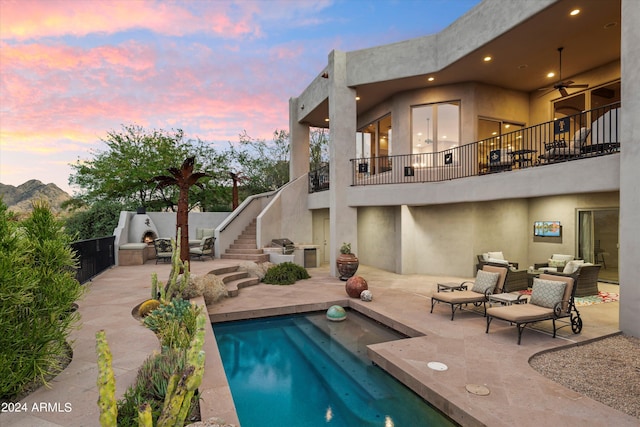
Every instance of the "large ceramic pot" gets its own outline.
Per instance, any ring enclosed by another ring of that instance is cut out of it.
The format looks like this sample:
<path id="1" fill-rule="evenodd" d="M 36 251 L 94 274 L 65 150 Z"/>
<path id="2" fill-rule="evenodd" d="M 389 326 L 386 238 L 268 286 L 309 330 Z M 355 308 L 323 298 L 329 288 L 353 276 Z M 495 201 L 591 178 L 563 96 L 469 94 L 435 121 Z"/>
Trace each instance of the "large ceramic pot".
<path id="1" fill-rule="evenodd" d="M 340 275 L 340 280 L 346 281 L 346 280 L 354 275 L 358 269 L 359 263 L 358 259 L 355 254 L 345 254 L 341 253 L 338 257 L 336 261 L 338 271 Z"/>
<path id="2" fill-rule="evenodd" d="M 345 287 L 346 293 L 352 298 L 359 298 L 364 290 L 368 290 L 368 285 L 366 281 L 363 277 L 359 276 L 353 276 L 347 280 Z"/>

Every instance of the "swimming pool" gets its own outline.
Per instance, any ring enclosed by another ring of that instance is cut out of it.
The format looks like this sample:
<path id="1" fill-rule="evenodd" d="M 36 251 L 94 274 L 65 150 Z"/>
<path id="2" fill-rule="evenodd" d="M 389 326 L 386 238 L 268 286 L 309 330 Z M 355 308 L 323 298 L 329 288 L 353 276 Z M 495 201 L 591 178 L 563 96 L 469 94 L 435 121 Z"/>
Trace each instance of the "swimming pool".
<path id="1" fill-rule="evenodd" d="M 240 422 L 243 427 L 293 426 L 298 427 L 333 426 L 379 426 L 388 427 L 411 426 L 454 426 L 455 424 L 390 375 L 371 363 L 367 356 L 366 345 L 403 338 L 405 337 L 353 311 L 349 311 L 347 320 L 339 323 L 326 321 L 325 312 L 300 315 L 213 324 L 217 342 Z"/>

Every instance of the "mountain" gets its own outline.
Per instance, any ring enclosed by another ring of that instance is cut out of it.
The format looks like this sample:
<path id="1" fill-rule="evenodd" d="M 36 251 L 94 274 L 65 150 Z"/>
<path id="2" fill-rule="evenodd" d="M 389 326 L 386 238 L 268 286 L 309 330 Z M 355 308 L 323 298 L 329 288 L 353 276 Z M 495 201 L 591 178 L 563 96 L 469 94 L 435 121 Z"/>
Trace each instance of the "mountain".
<path id="1" fill-rule="evenodd" d="M 14 212 L 20 215 L 27 214 L 32 211 L 32 203 L 35 201 L 46 201 L 49 205 L 53 213 L 58 214 L 64 212 L 60 205 L 65 201 L 71 199 L 71 196 L 52 183 L 44 185 L 41 181 L 35 180 L 30 180 L 16 187 L 0 183 L 0 196 L 10 211 Z"/>

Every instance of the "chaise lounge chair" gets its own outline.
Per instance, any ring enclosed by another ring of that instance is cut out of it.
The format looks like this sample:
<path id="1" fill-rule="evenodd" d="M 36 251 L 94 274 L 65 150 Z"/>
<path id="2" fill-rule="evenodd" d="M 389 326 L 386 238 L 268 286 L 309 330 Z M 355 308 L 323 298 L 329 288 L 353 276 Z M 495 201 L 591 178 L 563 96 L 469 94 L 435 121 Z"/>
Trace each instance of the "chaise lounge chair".
<path id="1" fill-rule="evenodd" d="M 482 304 L 486 315 L 486 303 L 490 294 L 502 292 L 507 272 L 507 268 L 488 265 L 484 265 L 482 269 L 478 271 L 475 282 L 463 282 L 460 286 L 461 290 L 452 290 L 448 292 L 444 291 L 433 294 L 431 298 L 431 314 L 436 303 L 445 303 L 451 305 L 451 319 L 453 322 L 456 309 L 462 308 L 462 305 L 471 304 L 478 306 Z M 467 284 L 473 285 L 471 290 L 467 290 Z"/>
<path id="2" fill-rule="evenodd" d="M 486 333 L 488 333 L 491 322 L 494 318 L 506 321 L 516 325 L 518 332 L 518 346 L 521 342 L 522 331 L 529 324 L 552 319 L 553 327 L 553 337 L 555 338 L 558 329 L 565 326 L 571 326 L 574 335 L 580 333 L 582 328 L 582 321 L 574 302 L 575 291 L 574 278 L 550 273 L 548 274 L 541 274 L 539 278 L 534 279 L 531 297 L 528 304 L 516 304 L 507 306 L 491 307 L 486 310 L 487 324 Z M 569 317 L 569 322 L 563 322 L 566 324 L 558 327 L 555 320 Z"/>

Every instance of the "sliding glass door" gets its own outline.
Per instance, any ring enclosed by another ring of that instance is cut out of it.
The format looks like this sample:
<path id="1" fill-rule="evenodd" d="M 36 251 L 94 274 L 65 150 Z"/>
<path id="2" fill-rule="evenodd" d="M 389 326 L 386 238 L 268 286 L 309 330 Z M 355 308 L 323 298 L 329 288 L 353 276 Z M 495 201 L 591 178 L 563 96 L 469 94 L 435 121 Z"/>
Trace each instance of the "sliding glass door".
<path id="1" fill-rule="evenodd" d="M 586 262 L 596 263 L 602 265 L 599 276 L 599 280 L 609 282 L 618 283 L 619 278 L 618 273 L 618 241 L 619 219 L 619 209 L 615 208 L 613 209 L 582 209 L 578 211 L 578 258 L 582 259 Z"/>

